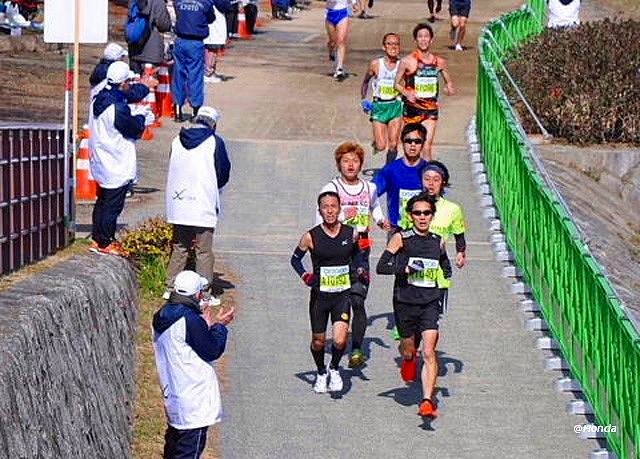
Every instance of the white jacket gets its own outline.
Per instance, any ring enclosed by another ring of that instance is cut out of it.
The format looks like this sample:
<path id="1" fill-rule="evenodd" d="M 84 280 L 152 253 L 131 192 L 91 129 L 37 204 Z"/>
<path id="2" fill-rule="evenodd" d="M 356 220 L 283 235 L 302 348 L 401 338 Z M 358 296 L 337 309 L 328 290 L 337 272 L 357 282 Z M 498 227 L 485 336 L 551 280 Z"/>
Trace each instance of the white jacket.
<path id="1" fill-rule="evenodd" d="M 136 178 L 136 153 L 135 140 L 141 137 L 144 130 L 145 117 L 141 115 L 132 115 L 124 95 L 119 91 L 108 86 L 93 99 L 91 106 L 91 115 L 89 119 L 90 136 L 89 141 L 91 174 L 102 188 L 113 189 L 121 187 Z"/>
<path id="2" fill-rule="evenodd" d="M 549 0 L 548 9 L 548 14 L 549 18 L 548 25 L 549 28 L 575 26 L 580 24 L 579 12 L 580 10 L 580 0 L 573 0 L 569 3 L 565 5 L 559 0 Z"/>
<path id="3" fill-rule="evenodd" d="M 166 188 L 166 206 L 167 222 L 174 224 L 211 228 L 216 228 L 220 206 L 220 198 L 217 180 L 214 153 L 216 146 L 216 137 L 212 135 L 195 148 L 188 150 L 182 145 L 179 136 L 173 139 Z"/>

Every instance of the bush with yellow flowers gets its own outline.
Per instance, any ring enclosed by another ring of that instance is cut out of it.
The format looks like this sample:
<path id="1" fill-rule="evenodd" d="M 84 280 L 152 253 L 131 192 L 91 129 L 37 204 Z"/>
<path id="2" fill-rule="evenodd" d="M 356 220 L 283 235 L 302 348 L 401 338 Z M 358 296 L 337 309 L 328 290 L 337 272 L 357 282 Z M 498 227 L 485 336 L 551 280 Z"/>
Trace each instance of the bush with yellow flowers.
<path id="1" fill-rule="evenodd" d="M 171 251 L 173 236 L 173 226 L 162 219 L 158 217 L 146 221 L 136 228 L 125 232 L 120 238 L 122 244 L 129 253 L 137 268 L 139 280 L 143 296 L 150 297 L 159 297 L 165 289 L 166 269 Z"/>
<path id="2" fill-rule="evenodd" d="M 163 256 L 168 257 L 170 253 L 173 237 L 173 226 L 160 218 L 154 218 L 146 221 L 138 227 L 130 231 L 126 231 L 120 239 L 123 246 L 129 252 L 132 259 L 139 260 L 146 257 Z"/>

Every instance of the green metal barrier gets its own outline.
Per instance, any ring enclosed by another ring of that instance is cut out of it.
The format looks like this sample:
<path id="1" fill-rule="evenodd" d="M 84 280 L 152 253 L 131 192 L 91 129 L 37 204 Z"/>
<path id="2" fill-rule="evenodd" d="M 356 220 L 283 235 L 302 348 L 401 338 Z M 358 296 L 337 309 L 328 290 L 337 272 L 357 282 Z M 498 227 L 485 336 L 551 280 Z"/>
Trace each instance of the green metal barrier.
<path id="1" fill-rule="evenodd" d="M 505 234 L 516 260 L 542 309 L 543 314 L 575 376 L 581 383 L 584 393 L 594 409 L 599 425 L 616 427 L 616 431 L 606 433 L 608 443 L 620 458 L 640 458 L 640 336 L 622 310 L 620 302 L 597 262 L 591 255 L 573 221 L 555 193 L 545 183 L 531 157 L 531 146 L 497 77 L 498 64 L 507 52 L 543 30 L 546 18 L 546 0 L 530 0 L 528 5 L 517 11 L 509 13 L 487 25 L 479 41 L 479 60 L 477 114 L 477 131 L 493 193 Z"/>

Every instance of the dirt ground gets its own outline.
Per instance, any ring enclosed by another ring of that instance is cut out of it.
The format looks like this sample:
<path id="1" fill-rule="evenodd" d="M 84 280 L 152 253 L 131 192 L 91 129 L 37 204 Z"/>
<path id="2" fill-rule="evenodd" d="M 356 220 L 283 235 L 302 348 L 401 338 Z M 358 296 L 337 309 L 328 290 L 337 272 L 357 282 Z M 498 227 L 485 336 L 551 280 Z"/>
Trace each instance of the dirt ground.
<path id="1" fill-rule="evenodd" d="M 0 121 L 53 122 L 64 122 L 65 53 L 74 51 L 72 45 L 44 44 L 42 33 L 28 32 L 20 37 L 11 37 L 7 35 L 0 35 L 0 76 L 3 82 L 0 86 Z M 103 45 L 81 45 L 80 50 L 80 75 L 79 79 L 81 123 L 88 104 L 89 84 L 88 79 L 95 65 L 102 56 Z M 121 41 L 123 25 L 126 15 L 126 8 L 110 3 L 110 39 Z"/>

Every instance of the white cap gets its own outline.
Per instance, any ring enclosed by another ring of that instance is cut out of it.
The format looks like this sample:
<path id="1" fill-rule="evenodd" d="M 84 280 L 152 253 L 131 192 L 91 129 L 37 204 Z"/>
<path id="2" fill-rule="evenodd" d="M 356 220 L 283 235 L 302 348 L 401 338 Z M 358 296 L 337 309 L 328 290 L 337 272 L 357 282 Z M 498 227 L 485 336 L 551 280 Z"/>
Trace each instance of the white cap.
<path id="1" fill-rule="evenodd" d="M 186 270 L 179 273 L 176 277 L 174 283 L 174 291 L 180 295 L 189 296 L 195 295 L 205 289 L 209 285 L 208 280 L 195 272 L 188 270 Z"/>
<path id="2" fill-rule="evenodd" d="M 107 82 L 115 84 L 120 84 L 128 80 L 132 79 L 135 75 L 130 69 L 128 64 L 124 62 L 120 61 L 116 61 L 109 65 L 107 72 Z"/>
<path id="3" fill-rule="evenodd" d="M 111 42 L 105 47 L 103 55 L 105 59 L 116 61 L 121 59 L 124 57 L 128 56 L 127 50 L 117 43 Z"/>
<path id="4" fill-rule="evenodd" d="M 193 122 L 198 123 L 204 123 L 213 128 L 222 116 L 219 113 L 215 108 L 206 106 L 201 106 L 198 110 L 197 116 L 194 118 Z"/>

